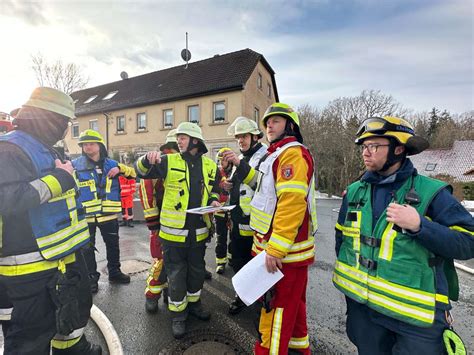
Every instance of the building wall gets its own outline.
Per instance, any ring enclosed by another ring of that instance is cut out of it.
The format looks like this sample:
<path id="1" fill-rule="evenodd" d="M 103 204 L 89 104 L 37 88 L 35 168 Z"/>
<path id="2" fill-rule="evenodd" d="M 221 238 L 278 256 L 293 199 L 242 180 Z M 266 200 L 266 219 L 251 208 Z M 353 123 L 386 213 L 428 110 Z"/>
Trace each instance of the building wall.
<path id="1" fill-rule="evenodd" d="M 206 96 L 160 104 L 108 112 L 108 146 L 110 153 L 118 152 L 126 161 L 126 155 L 131 153 L 142 154 L 149 150 L 157 150 L 164 142 L 169 130 L 177 127 L 180 123 L 188 120 L 188 107 L 192 105 L 199 105 L 200 111 L 200 124 L 209 151 L 208 155 L 214 158 L 217 151 L 222 147 L 226 146 L 238 151 L 235 139 L 227 134 L 227 129 L 237 116 L 244 116 L 255 119 L 255 108 L 259 109 L 260 119 L 268 106 L 275 101 L 275 97 L 270 75 L 263 65 L 259 62 L 245 86 L 244 90 Z M 78 124 L 80 133 L 89 128 L 90 120 L 97 120 L 98 130 L 107 141 L 106 124 L 106 118 L 104 114 L 94 114 L 78 117 L 74 124 Z M 72 138 L 72 127 L 65 138 L 70 155 L 75 156 L 81 153 L 78 143 L 78 138 Z M 213 107 L 214 102 L 225 102 L 225 117 L 224 121 L 217 123 L 213 121 Z M 163 110 L 173 109 L 174 123 L 172 127 L 164 127 L 163 116 Z M 138 113 L 145 113 L 147 118 L 147 126 L 145 131 L 137 131 L 137 117 Z M 125 128 L 123 132 L 117 132 L 117 116 L 125 116 Z M 260 89 L 257 82 L 259 73 L 262 77 L 262 86 Z M 272 86 L 270 96 L 268 96 L 267 89 L 268 83 Z"/>

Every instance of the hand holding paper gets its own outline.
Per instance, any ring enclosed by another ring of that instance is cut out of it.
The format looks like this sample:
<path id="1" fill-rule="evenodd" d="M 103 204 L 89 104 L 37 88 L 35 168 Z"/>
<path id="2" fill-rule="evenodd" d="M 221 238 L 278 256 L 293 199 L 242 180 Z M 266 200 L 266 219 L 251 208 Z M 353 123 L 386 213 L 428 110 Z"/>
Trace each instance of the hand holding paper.
<path id="1" fill-rule="evenodd" d="M 243 267 L 232 279 L 232 283 L 236 292 L 241 299 L 247 306 L 253 303 L 281 279 L 285 275 L 278 269 L 273 273 L 268 272 L 265 262 L 266 252 L 261 252 Z"/>

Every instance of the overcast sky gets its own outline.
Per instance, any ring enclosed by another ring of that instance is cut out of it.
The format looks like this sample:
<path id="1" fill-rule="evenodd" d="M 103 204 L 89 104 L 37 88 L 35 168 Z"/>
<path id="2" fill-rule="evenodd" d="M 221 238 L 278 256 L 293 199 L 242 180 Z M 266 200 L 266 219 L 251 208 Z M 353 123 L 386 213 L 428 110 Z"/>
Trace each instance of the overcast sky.
<path id="1" fill-rule="evenodd" d="M 120 79 L 120 71 L 127 71 L 130 77 L 182 64 L 180 52 L 185 46 L 185 31 L 189 32 L 189 47 L 193 61 L 246 48 L 262 53 L 275 71 L 280 100 L 295 106 L 306 103 L 320 107 L 341 96 L 355 96 L 365 89 L 375 89 L 391 95 L 406 107 L 419 111 L 429 111 L 433 106 L 459 113 L 473 109 L 473 0 L 394 0 L 246 1 L 66 1 L 42 2 L 0 0 L 0 36 L 1 40 L 0 73 L 0 111 L 9 111 L 23 103 L 37 83 L 31 64 L 31 55 L 40 52 L 48 59 L 60 59 L 81 65 L 91 87 Z"/>

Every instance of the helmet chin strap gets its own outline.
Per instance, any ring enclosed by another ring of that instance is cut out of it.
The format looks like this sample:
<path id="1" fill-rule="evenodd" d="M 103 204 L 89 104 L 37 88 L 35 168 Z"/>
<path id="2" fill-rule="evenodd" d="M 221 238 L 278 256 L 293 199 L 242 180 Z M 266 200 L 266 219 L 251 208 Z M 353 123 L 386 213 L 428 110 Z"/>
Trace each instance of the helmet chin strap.
<path id="1" fill-rule="evenodd" d="M 386 171 L 395 164 L 402 161 L 406 158 L 406 152 L 404 152 L 400 154 L 395 154 L 395 150 L 398 145 L 396 141 L 393 139 L 389 139 L 390 143 L 386 162 L 383 166 L 379 171 L 380 172 L 384 172 Z"/>

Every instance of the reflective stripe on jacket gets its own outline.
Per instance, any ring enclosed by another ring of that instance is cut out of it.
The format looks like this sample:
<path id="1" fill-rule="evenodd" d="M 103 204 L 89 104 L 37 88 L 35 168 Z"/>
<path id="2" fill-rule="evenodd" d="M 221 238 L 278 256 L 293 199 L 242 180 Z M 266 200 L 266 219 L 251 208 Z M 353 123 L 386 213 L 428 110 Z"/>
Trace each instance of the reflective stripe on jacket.
<path id="1" fill-rule="evenodd" d="M 29 217 L 33 233 L 42 256 L 48 260 L 55 260 L 71 254 L 89 241 L 89 234 L 87 225 L 82 212 L 82 207 L 75 190 L 71 189 L 58 196 L 51 199 L 47 202 L 28 210 Z M 48 175 L 55 167 L 55 158 L 49 148 L 23 131 L 17 130 L 1 137 L 0 139 L 16 145 L 29 157 L 36 171 L 38 178 Z"/>
<path id="2" fill-rule="evenodd" d="M 118 177 L 110 178 L 107 175 L 111 168 L 118 167 L 117 161 L 106 158 L 104 161 L 102 174 L 100 182 L 95 167 L 84 155 L 72 161 L 74 167 L 75 167 L 80 189 L 80 199 L 86 210 L 87 217 L 95 217 L 99 220 L 100 216 L 121 213 L 120 188 Z"/>
<path id="3" fill-rule="evenodd" d="M 317 228 L 315 196 L 315 187 L 313 173 L 313 161 L 307 149 L 293 138 L 289 138 L 280 142 L 278 148 L 274 149 L 270 147 L 268 156 L 258 167 L 257 187 L 251 205 L 250 226 L 257 232 L 254 238 L 253 252 L 258 253 L 264 249 L 271 255 L 283 258 L 281 262 L 305 264 L 312 262 L 314 258 L 314 234 Z"/>
<path id="4" fill-rule="evenodd" d="M 421 327 L 430 327 L 434 320 L 436 302 L 448 303 L 448 295 L 436 294 L 435 256 L 412 237 L 395 225 L 386 221 L 386 208 L 374 225 L 372 225 L 372 199 L 371 184 L 359 181 L 348 187 L 346 198 L 349 203 L 344 223 L 335 227 L 342 232 L 343 238 L 336 263 L 333 278 L 334 285 L 347 296 L 387 316 Z M 393 201 L 403 205 L 407 193 L 413 185 L 422 202 L 412 206 L 423 216 L 434 197 L 447 185 L 443 182 L 423 176 L 417 175 L 406 180 L 396 192 Z"/>
<path id="5" fill-rule="evenodd" d="M 186 161 L 182 157 L 179 153 L 166 155 L 168 160 L 166 177 L 164 181 L 164 195 L 160 218 L 160 237 L 166 240 L 173 242 L 184 243 L 189 230 L 183 229 L 185 225 L 189 199 L 189 173 Z M 201 193 L 202 197 L 201 202 L 201 206 L 207 205 L 216 176 L 217 166 L 212 160 L 202 155 L 202 175 L 203 177 Z M 203 217 L 207 227 L 196 229 L 196 238 L 198 242 L 205 240 L 208 236 L 208 229 L 211 225 L 208 213 Z"/>

